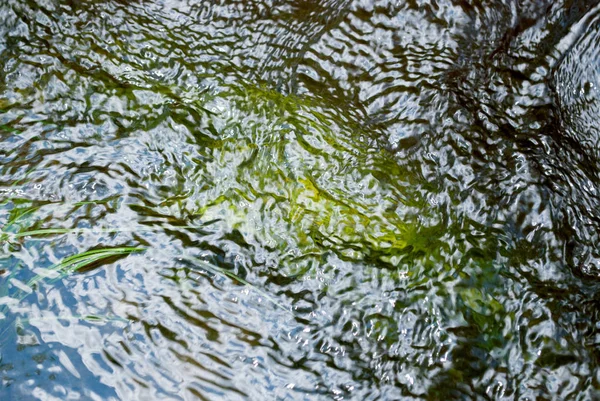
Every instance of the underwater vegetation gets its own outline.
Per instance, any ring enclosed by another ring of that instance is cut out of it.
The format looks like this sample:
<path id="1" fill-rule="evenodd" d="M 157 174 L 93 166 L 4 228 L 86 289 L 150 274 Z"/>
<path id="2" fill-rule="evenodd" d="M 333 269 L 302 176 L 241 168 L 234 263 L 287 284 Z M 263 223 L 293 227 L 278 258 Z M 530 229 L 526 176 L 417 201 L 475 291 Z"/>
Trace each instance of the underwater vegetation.
<path id="1" fill-rule="evenodd" d="M 213 399 L 222 400 L 421 399 L 593 399 L 600 383 L 598 283 L 598 167 L 595 143 L 598 110 L 597 25 L 598 5 L 584 1 L 499 2 L 233 1 L 6 0 L 0 3 L 0 351 L 0 399 Z"/>

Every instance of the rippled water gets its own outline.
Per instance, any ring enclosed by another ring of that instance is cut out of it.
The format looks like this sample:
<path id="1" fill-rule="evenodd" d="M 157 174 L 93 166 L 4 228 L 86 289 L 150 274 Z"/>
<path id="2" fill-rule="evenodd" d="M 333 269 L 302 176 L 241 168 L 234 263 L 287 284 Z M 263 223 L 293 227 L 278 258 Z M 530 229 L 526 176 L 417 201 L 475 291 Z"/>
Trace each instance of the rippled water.
<path id="1" fill-rule="evenodd" d="M 597 1 L 356 1 L 0 0 L 0 351 L 1 400 L 116 400 L 519 399 L 594 399 L 600 386 L 600 11 Z"/>

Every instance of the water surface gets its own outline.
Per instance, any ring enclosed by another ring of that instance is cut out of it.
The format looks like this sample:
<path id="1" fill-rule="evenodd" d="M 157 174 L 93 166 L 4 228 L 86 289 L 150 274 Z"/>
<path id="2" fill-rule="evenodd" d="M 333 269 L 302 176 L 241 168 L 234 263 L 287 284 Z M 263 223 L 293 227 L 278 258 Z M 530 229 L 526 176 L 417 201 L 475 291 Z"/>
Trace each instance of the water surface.
<path id="1" fill-rule="evenodd" d="M 600 8 L 595 1 L 356 1 L 0 0 L 0 364 L 0 398 L 19 400 L 204 400 L 594 399 L 600 386 L 600 213 L 600 91 Z"/>

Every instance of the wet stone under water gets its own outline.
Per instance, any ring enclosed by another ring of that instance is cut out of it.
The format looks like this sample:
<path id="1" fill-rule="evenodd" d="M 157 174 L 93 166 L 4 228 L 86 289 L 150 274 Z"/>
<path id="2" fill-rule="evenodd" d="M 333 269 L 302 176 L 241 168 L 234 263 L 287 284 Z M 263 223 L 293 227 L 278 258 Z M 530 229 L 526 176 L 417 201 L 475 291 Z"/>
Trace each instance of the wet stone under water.
<path id="1" fill-rule="evenodd" d="M 595 399 L 600 385 L 600 13 L 598 1 L 356 1 L 0 0 L 0 399 L 13 400 L 284 400 Z"/>

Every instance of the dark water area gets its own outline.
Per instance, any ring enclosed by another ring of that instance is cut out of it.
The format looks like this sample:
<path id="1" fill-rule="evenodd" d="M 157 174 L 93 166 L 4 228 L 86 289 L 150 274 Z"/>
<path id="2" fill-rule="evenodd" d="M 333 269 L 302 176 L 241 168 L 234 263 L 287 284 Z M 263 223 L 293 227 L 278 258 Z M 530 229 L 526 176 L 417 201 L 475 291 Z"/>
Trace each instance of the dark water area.
<path id="1" fill-rule="evenodd" d="M 600 400 L 600 6 L 597 1 L 354 1 L 0 0 L 0 400 L 455 400 Z"/>

